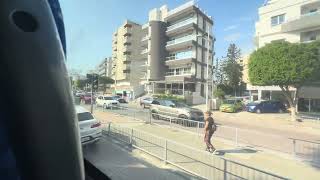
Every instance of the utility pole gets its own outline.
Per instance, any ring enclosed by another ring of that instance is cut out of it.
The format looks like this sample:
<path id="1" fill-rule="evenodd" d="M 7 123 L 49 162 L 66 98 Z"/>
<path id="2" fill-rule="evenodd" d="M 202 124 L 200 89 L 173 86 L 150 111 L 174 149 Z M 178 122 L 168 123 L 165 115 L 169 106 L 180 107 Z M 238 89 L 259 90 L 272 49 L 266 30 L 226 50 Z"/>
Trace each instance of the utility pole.
<path id="1" fill-rule="evenodd" d="M 93 113 L 93 100 L 94 102 L 93 95 L 93 91 L 97 89 L 98 89 L 98 74 L 87 74 L 87 78 L 89 81 L 89 83 L 91 87 L 91 95 L 90 99 L 91 103 L 90 112 Z"/>

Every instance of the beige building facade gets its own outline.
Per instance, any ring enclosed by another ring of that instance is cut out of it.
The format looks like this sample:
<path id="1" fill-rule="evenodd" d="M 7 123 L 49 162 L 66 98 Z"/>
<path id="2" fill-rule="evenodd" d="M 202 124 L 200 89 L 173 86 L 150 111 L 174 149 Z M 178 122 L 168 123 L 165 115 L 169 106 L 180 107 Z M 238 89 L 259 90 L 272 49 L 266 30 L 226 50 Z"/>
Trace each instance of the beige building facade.
<path id="1" fill-rule="evenodd" d="M 320 0 L 268 0 L 263 6 L 259 8 L 259 19 L 256 23 L 256 31 L 254 41 L 256 48 L 260 48 L 268 43 L 276 41 L 287 41 L 293 43 L 308 43 L 313 41 L 320 40 Z M 316 87 L 303 87 L 300 96 L 300 100 L 299 104 L 306 107 L 299 108 L 304 111 L 320 111 L 320 88 Z M 250 92 L 253 100 L 269 99 L 273 99 L 273 97 L 278 96 L 281 90 L 279 87 L 273 86 L 253 86 L 248 83 L 247 88 Z M 294 88 L 290 89 L 294 92 Z"/>
<path id="2" fill-rule="evenodd" d="M 113 35 L 112 46 L 112 78 L 116 81 L 112 87 L 115 93 L 124 95 L 130 98 L 132 98 L 144 92 L 139 91 L 141 88 L 140 81 L 143 75 L 143 66 L 144 62 L 142 58 L 140 44 L 143 33 L 141 32 L 142 26 L 136 23 L 129 20 L 126 20 L 123 25 L 120 26 Z"/>

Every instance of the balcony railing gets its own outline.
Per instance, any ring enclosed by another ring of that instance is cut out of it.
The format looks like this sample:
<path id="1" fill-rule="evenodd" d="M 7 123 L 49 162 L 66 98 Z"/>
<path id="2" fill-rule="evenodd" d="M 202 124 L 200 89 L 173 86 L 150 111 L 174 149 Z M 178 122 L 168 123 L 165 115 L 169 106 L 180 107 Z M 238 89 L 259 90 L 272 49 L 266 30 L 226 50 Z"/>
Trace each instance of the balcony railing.
<path id="1" fill-rule="evenodd" d="M 317 12 L 314 12 L 302 14 L 299 16 L 286 19 L 284 23 L 292 22 L 293 21 L 298 20 L 304 17 L 308 17 L 318 15 L 320 14 L 320 11 L 315 11 Z"/>
<path id="2" fill-rule="evenodd" d="M 148 35 L 146 36 L 141 39 L 141 41 L 145 41 L 149 39 L 149 36 Z"/>
<path id="3" fill-rule="evenodd" d="M 142 54 L 148 53 L 148 49 L 145 49 L 141 51 L 141 55 Z"/>
<path id="4" fill-rule="evenodd" d="M 142 29 L 144 29 L 148 27 L 149 25 L 149 23 L 145 23 L 147 24 L 142 25 Z"/>
<path id="5" fill-rule="evenodd" d="M 167 46 L 176 44 L 192 40 L 196 40 L 196 35 L 187 35 L 189 36 L 185 36 L 174 40 L 170 41 L 167 42 Z"/>
<path id="6" fill-rule="evenodd" d="M 171 31 L 172 30 L 183 26 L 191 23 L 196 23 L 197 21 L 197 19 L 195 18 L 189 18 L 191 19 L 187 19 L 178 23 L 172 25 L 167 28 L 167 31 Z"/>
<path id="7" fill-rule="evenodd" d="M 169 16 L 185 9 L 194 5 L 195 5 L 195 1 L 193 0 L 191 1 L 190 1 L 172 10 L 168 12 L 168 16 Z"/>
<path id="8" fill-rule="evenodd" d="M 166 61 L 173 60 L 181 60 L 185 59 L 194 58 L 192 55 L 190 56 L 182 56 L 184 57 L 172 56 L 166 57 Z"/>

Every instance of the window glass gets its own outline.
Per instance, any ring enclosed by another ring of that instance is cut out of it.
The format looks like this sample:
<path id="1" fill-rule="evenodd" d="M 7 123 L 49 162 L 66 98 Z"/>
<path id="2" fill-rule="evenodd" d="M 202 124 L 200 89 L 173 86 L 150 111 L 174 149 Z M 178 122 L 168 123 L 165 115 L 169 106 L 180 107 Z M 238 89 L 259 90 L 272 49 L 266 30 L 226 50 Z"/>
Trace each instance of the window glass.
<path id="1" fill-rule="evenodd" d="M 90 112 L 82 112 L 84 113 L 79 113 L 77 114 L 78 118 L 78 121 L 82 122 L 80 121 L 82 121 L 94 119 Z"/>

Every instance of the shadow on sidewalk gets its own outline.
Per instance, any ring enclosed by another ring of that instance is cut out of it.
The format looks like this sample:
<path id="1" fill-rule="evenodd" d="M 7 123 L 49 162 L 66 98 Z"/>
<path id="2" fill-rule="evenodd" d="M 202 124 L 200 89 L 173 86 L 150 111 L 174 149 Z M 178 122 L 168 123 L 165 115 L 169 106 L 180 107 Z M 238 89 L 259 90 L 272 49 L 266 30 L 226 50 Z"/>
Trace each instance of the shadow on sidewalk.
<path id="1" fill-rule="evenodd" d="M 246 148 L 237 148 L 235 149 L 230 149 L 218 150 L 216 151 L 216 155 L 225 155 L 227 153 L 231 154 L 234 153 L 240 153 L 244 154 L 255 153 L 259 152 L 257 150 Z"/>

